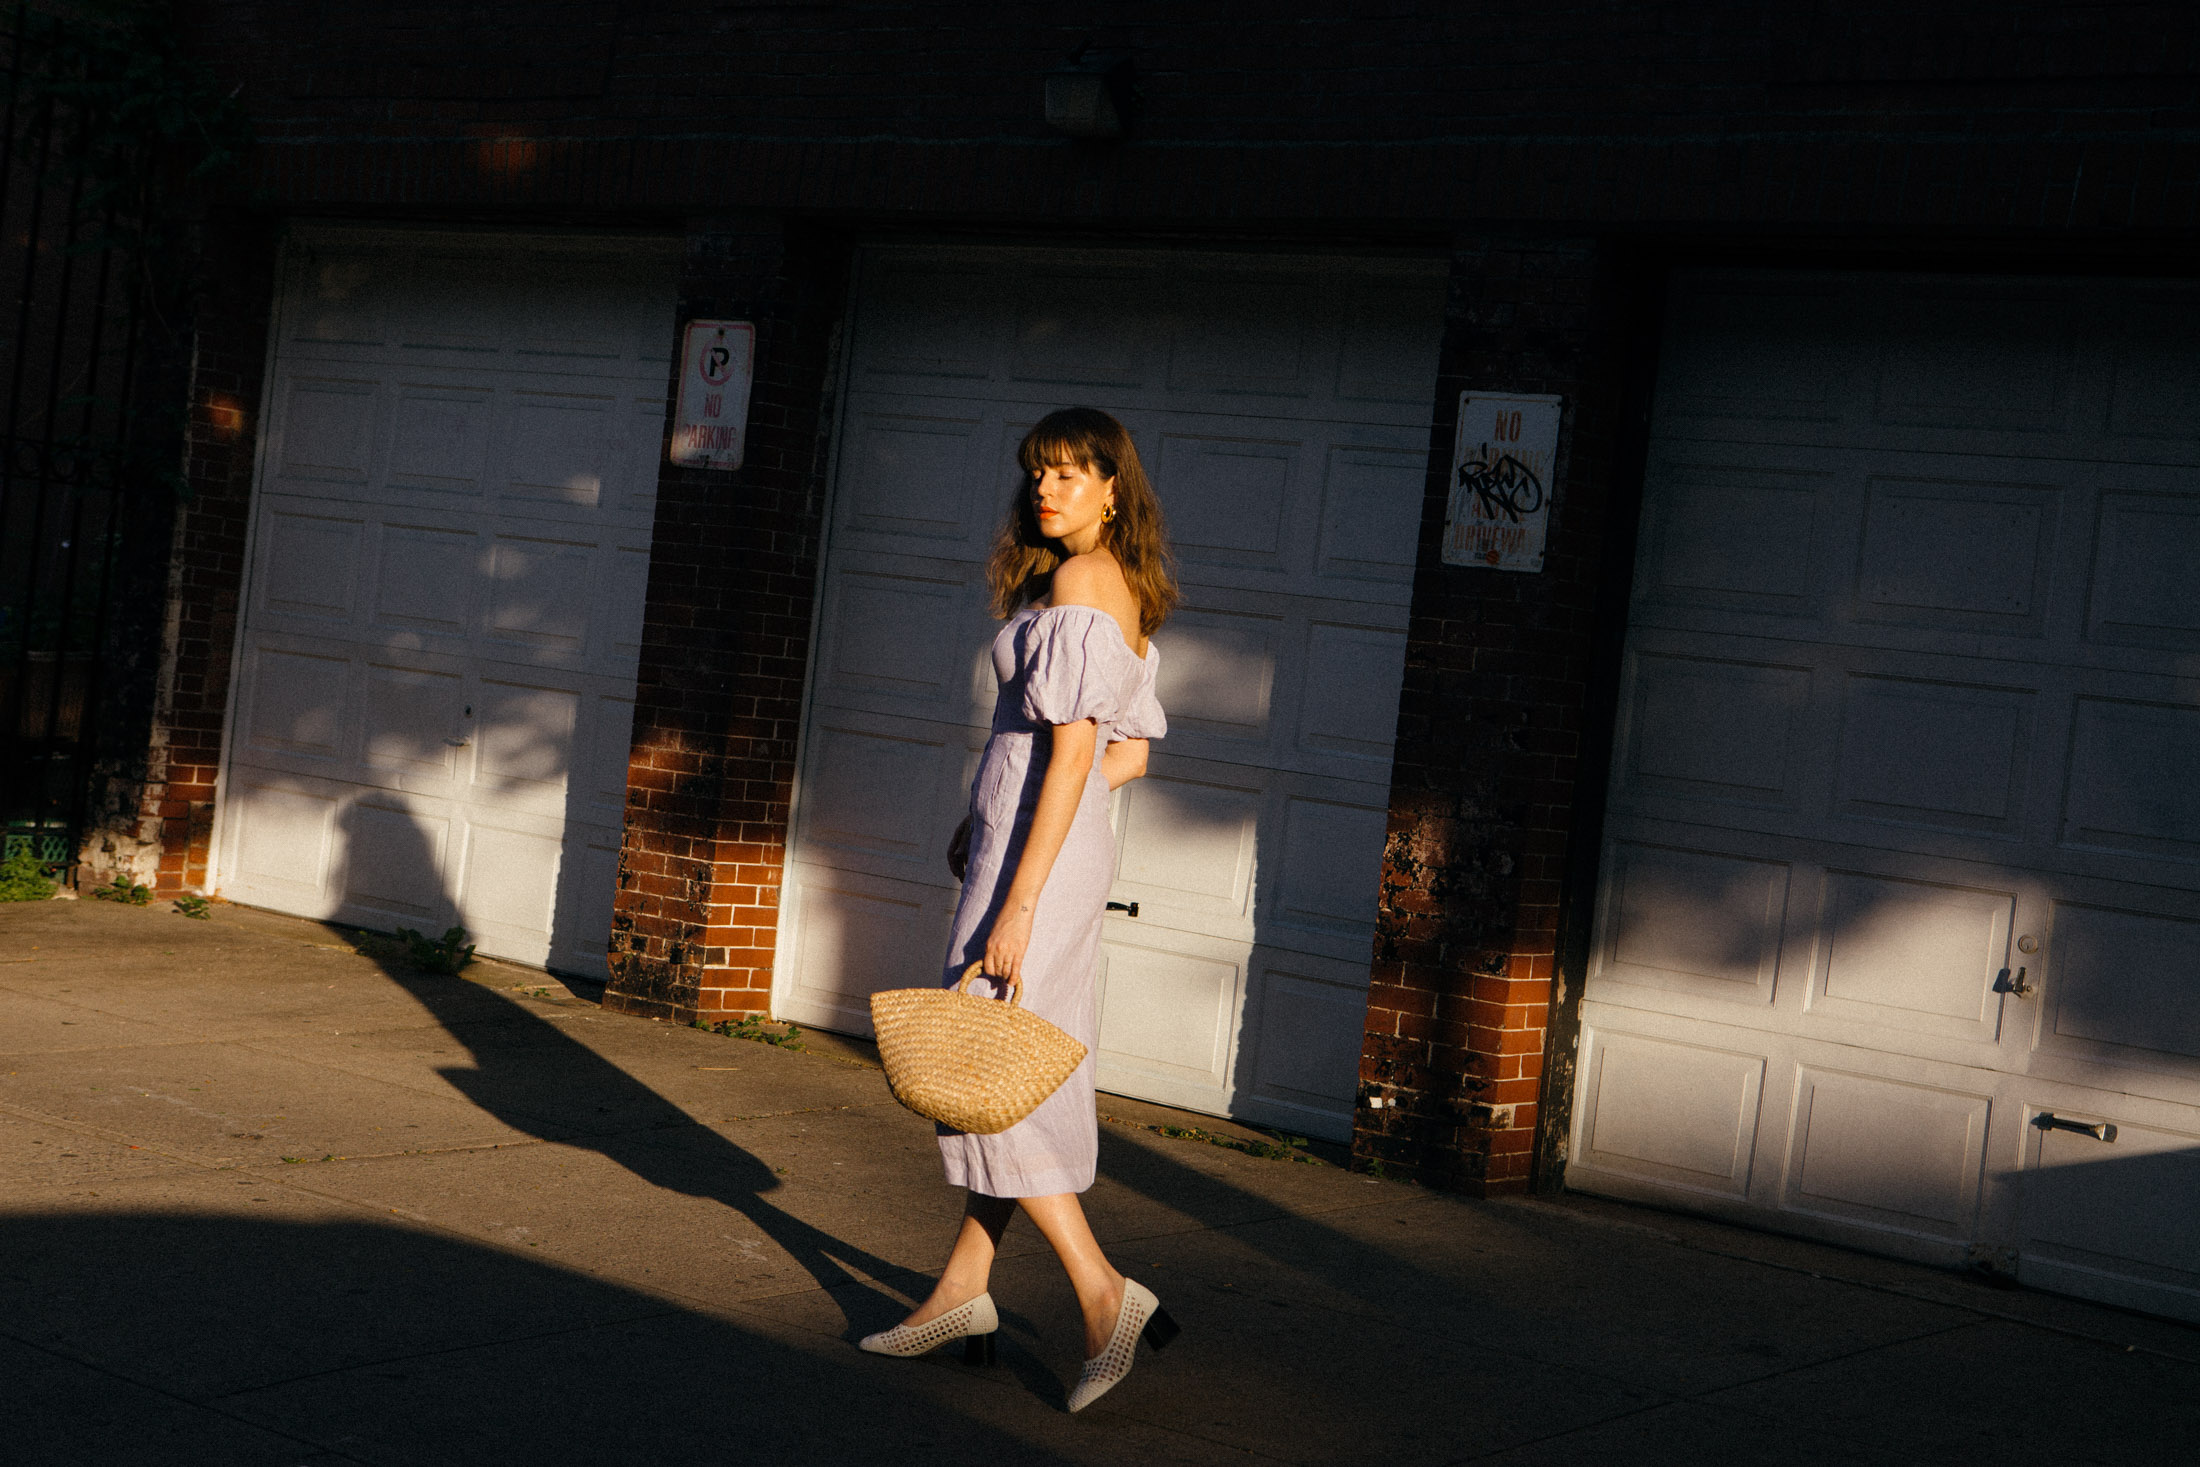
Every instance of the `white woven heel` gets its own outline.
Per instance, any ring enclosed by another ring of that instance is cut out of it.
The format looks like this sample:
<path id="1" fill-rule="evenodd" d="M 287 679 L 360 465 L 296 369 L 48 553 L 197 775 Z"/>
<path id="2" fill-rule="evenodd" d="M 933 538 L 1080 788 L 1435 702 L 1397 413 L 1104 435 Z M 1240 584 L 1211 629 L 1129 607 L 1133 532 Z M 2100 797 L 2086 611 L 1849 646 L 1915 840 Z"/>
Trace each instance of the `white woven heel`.
<path id="1" fill-rule="evenodd" d="M 970 1337 L 965 1356 L 969 1364 L 993 1364 L 994 1333 L 998 1328 L 997 1310 L 987 1292 L 917 1326 L 901 1325 L 864 1337 L 858 1344 L 863 1351 L 899 1357 L 914 1357 L 957 1338 Z"/>
<path id="2" fill-rule="evenodd" d="M 1141 1335 L 1158 1352 L 1181 1332 L 1177 1324 L 1148 1289 L 1126 1278 L 1122 1303 L 1110 1341 L 1099 1357 L 1085 1360 L 1079 1381 L 1068 1397 L 1067 1410 L 1075 1414 L 1102 1396 L 1128 1374 L 1134 1361 L 1137 1342 Z"/>

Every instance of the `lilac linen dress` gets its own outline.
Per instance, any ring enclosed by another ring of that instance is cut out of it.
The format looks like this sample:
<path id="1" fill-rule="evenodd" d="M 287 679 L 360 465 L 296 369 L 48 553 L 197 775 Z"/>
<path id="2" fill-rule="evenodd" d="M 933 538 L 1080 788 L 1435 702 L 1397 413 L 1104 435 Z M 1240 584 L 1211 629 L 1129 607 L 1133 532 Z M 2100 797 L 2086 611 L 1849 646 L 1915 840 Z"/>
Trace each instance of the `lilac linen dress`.
<path id="1" fill-rule="evenodd" d="M 1160 656 L 1151 643 L 1143 660 L 1126 645 L 1115 618 L 1093 607 L 1073 606 L 1018 611 L 997 635 L 990 650 L 1000 689 L 989 738 L 971 789 L 969 855 L 943 981 L 951 986 L 984 952 L 985 940 L 1029 830 L 1052 747 L 1050 726 L 1094 719 L 1100 744 L 1165 735 L 1167 722 L 1153 690 Z M 996 1135 L 975 1135 L 940 1127 L 939 1142 L 948 1182 L 999 1198 L 1083 1192 L 1094 1180 L 1098 1146 L 1094 1075 L 1098 1036 L 1095 978 L 1104 907 L 1116 863 L 1106 781 L 1097 755 L 1072 824 L 1036 905 L 1031 943 L 1024 958 L 1022 1004 L 1083 1042 L 1089 1053 L 1081 1066 L 1024 1120 Z"/>

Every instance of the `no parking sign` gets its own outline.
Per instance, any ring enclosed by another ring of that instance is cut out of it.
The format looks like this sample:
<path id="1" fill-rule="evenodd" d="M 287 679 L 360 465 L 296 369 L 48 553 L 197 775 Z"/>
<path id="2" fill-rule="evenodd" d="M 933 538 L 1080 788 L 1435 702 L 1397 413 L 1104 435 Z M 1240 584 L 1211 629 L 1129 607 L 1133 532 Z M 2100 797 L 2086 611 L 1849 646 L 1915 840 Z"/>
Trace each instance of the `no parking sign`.
<path id="1" fill-rule="evenodd" d="M 743 463 L 746 421 L 753 375 L 754 328 L 750 322 L 731 320 L 693 320 L 686 327 L 670 457 L 674 466 L 737 469 Z"/>
<path id="2" fill-rule="evenodd" d="M 1549 509 L 1553 494 L 1562 397 L 1469 391 L 1461 394 L 1450 497 L 1442 553 L 1444 564 L 1534 573 L 1542 569 Z"/>

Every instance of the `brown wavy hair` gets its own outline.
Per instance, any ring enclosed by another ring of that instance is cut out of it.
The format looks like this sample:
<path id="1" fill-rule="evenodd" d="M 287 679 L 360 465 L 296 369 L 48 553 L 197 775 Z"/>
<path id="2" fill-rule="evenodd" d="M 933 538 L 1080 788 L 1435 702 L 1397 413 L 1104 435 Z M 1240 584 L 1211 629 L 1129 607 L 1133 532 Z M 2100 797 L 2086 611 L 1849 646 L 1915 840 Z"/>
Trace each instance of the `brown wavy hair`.
<path id="1" fill-rule="evenodd" d="M 1114 555 L 1140 607 L 1141 634 L 1149 636 L 1162 625 L 1179 600 L 1161 507 L 1127 430 L 1111 415 L 1090 407 L 1070 407 L 1048 414 L 1023 437 L 1016 455 L 1024 474 L 994 544 L 987 570 L 993 616 L 1004 619 L 1048 593 L 1053 573 L 1065 557 L 1040 531 L 1030 481 L 1049 465 L 1077 464 L 1114 481 L 1115 519 L 1102 523 L 1100 543 Z"/>

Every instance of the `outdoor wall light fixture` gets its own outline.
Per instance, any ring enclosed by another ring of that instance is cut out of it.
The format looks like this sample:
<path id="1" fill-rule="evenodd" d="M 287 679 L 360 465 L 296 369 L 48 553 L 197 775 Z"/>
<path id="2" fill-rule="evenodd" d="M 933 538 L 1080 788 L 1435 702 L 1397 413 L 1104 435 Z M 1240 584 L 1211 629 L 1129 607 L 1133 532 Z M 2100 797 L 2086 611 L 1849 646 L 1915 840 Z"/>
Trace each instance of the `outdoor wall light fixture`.
<path id="1" fill-rule="evenodd" d="M 1134 74 L 1133 62 L 1129 57 L 1096 55 L 1087 48 L 1044 75 L 1044 119 L 1049 126 L 1069 136 L 1088 139 L 1113 139 L 1123 137 L 1130 117 Z"/>

